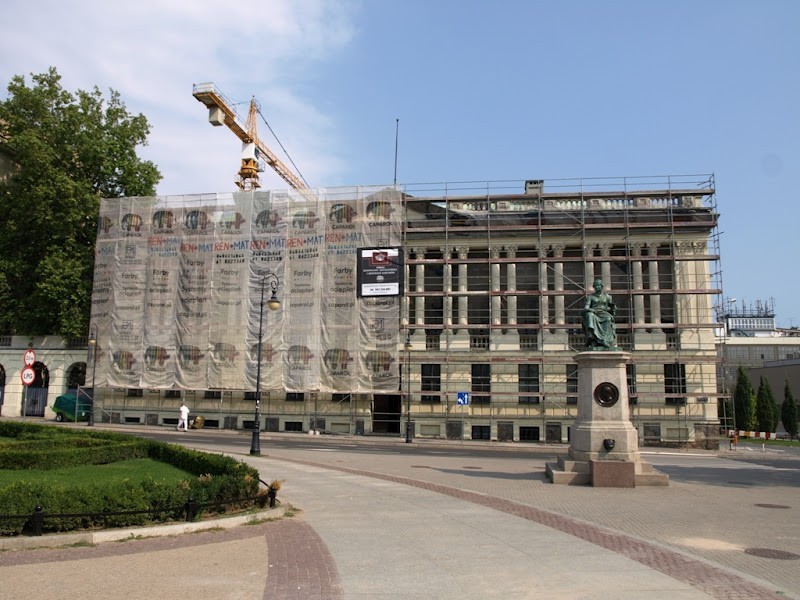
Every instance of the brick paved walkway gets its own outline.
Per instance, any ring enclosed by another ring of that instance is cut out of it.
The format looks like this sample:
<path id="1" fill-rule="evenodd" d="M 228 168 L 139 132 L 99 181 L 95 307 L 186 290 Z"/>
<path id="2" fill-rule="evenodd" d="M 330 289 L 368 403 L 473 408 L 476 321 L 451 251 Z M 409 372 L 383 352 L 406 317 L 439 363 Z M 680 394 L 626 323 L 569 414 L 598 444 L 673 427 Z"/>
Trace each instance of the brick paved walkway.
<path id="1" fill-rule="evenodd" d="M 703 591 L 718 600 L 778 600 L 786 597 L 721 569 L 679 553 L 633 537 L 606 530 L 589 523 L 501 498 L 424 481 L 325 463 L 281 457 L 280 460 L 394 482 L 435 492 L 504 512 L 550 527 L 620 554 Z"/>
<path id="2" fill-rule="evenodd" d="M 269 552 L 269 568 L 264 599 L 303 600 L 338 600 L 343 597 L 338 575 L 333 558 L 321 538 L 309 525 L 302 521 L 284 519 L 279 526 L 266 528 L 266 535 Z"/>

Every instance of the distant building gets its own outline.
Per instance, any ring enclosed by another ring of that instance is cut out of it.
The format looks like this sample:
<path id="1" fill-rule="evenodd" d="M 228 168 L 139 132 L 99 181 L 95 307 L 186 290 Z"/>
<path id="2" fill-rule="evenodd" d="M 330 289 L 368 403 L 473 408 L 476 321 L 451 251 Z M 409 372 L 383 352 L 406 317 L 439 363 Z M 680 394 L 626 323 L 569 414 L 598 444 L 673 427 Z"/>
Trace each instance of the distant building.
<path id="1" fill-rule="evenodd" d="M 716 200 L 713 176 L 566 180 L 401 186 L 405 272 L 398 351 L 402 382 L 396 393 L 265 392 L 261 401 L 264 431 L 304 431 L 312 429 L 358 434 L 399 434 L 404 431 L 410 407 L 413 435 L 436 438 L 567 442 L 578 405 L 575 354 L 585 348 L 579 314 L 594 279 L 601 278 L 617 303 L 617 343 L 632 356 L 628 369 L 631 416 L 643 444 L 716 446 L 719 432 L 716 321 L 713 309 L 721 292 Z M 164 390 L 99 388 L 97 419 L 167 425 L 177 419 L 178 398 L 186 398 L 195 414 L 204 414 L 206 427 L 252 428 L 254 392 L 243 390 Z M 8 338 L 9 353 L 3 351 L 0 337 L 0 362 L 5 368 L 6 414 L 21 414 L 23 391 L 19 378 L 22 357 L 17 338 Z M 49 382 L 52 398 L 69 388 L 69 374 L 86 369 L 85 346 L 60 358 Z M 470 393 L 469 405 L 457 404 L 458 392 Z M 406 337 L 412 346 L 403 350 Z"/>
<path id="2" fill-rule="evenodd" d="M 800 329 L 783 329 L 776 327 L 774 301 L 758 301 L 751 305 L 733 300 L 724 301 L 720 313 L 720 320 L 723 327 L 723 333 L 719 340 L 718 353 L 720 360 L 720 386 L 727 393 L 732 394 L 738 369 L 743 366 L 756 391 L 762 376 L 767 378 L 778 405 L 783 402 L 785 382 L 788 380 L 796 401 L 800 400 Z M 721 419 L 724 426 L 732 425 L 732 415 L 722 414 Z"/>

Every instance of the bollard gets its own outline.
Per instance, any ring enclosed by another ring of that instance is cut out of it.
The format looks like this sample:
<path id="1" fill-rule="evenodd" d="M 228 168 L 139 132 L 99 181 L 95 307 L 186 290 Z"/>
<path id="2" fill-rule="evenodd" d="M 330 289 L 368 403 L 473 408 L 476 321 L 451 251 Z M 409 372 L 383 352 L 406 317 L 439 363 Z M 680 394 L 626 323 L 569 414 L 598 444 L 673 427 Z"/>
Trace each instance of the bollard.
<path id="1" fill-rule="evenodd" d="M 43 523 L 44 517 L 43 506 L 37 505 L 34 510 L 32 517 L 33 529 L 33 536 L 42 536 L 43 532 Z"/>
<path id="2" fill-rule="evenodd" d="M 194 521 L 196 515 L 197 505 L 194 499 L 191 496 L 186 503 L 186 521 L 190 522 Z"/>

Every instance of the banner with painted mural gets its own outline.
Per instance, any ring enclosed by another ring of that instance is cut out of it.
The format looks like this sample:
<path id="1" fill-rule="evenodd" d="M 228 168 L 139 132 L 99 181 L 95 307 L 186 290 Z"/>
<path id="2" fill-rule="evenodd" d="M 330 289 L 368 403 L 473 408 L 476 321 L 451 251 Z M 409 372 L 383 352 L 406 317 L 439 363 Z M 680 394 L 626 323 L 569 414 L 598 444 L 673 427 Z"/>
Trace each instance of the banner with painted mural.
<path id="1" fill-rule="evenodd" d="M 327 217 L 322 273 L 323 281 L 321 298 L 322 306 L 320 335 L 322 354 L 320 385 L 321 391 L 358 391 L 360 387 L 357 376 L 357 350 L 358 346 L 357 311 L 355 292 L 355 265 L 354 260 L 357 247 L 363 245 L 361 221 L 365 212 L 359 205 L 357 188 L 319 190 L 319 196 Z"/>
<path id="2" fill-rule="evenodd" d="M 361 342 L 359 356 L 359 378 L 363 389 L 398 392 L 400 383 L 398 354 L 399 320 L 400 296 L 386 297 L 368 297 L 360 298 L 359 331 Z"/>
<path id="3" fill-rule="evenodd" d="M 179 260 L 179 282 L 177 298 L 176 341 L 177 346 L 176 385 L 181 388 L 196 389 L 208 386 L 208 363 L 209 331 L 211 323 L 210 306 L 212 287 L 213 252 L 215 224 L 212 217 L 217 210 L 217 195 L 185 197 L 181 221 L 181 242 Z"/>
<path id="4" fill-rule="evenodd" d="M 253 195 L 249 269 L 249 310 L 246 331 L 247 362 L 245 370 L 247 390 L 255 390 L 258 372 L 259 330 L 261 334 L 260 390 L 283 390 L 282 366 L 283 344 L 283 326 L 287 303 L 285 262 L 286 244 L 288 232 L 288 194 L 284 192 L 255 191 Z M 276 310 L 271 310 L 268 304 L 273 295 L 280 304 Z"/>
<path id="5" fill-rule="evenodd" d="M 394 295 L 376 298 L 358 296 L 359 342 L 359 389 L 393 392 L 399 389 L 400 381 L 399 364 L 397 360 L 400 325 L 400 296 L 403 290 L 399 285 Z M 359 199 L 366 218 L 361 222 L 363 237 L 366 246 L 386 248 L 395 263 L 400 262 L 402 241 L 402 195 L 396 188 L 381 188 Z M 402 271 L 402 264 L 397 267 Z"/>
<path id="6" fill-rule="evenodd" d="M 248 295 L 248 282 L 250 278 L 250 236 L 253 196 L 252 192 L 218 195 L 216 209 L 213 215 L 215 231 L 211 277 L 211 297 L 209 306 L 210 318 L 209 333 L 210 349 L 208 367 L 209 389 L 244 389 L 246 385 L 245 371 L 248 360 L 246 349 L 247 341 L 246 328 L 241 325 L 247 321 L 249 313 Z"/>
<path id="7" fill-rule="evenodd" d="M 114 289 L 119 223 L 119 204 L 103 202 L 100 207 L 95 255 L 91 311 L 90 337 L 94 336 L 96 342 L 95 357 L 97 363 L 91 367 L 95 382 L 107 382 L 112 362 L 111 335 L 112 314 L 114 306 Z"/>
<path id="8" fill-rule="evenodd" d="M 204 389 L 215 388 L 255 390 L 259 321 L 263 317 L 261 389 L 347 391 L 394 390 L 399 380 L 396 359 L 399 306 L 375 307 L 354 299 L 356 250 L 360 246 L 400 246 L 401 196 L 396 190 L 376 188 L 352 188 L 324 194 L 321 201 L 308 192 L 261 192 L 105 200 L 101 202 L 91 326 L 98 338 L 97 384 L 125 387 Z M 274 286 L 281 304 L 279 311 L 259 310 L 262 287 L 268 301 Z M 368 352 L 391 352 L 390 360 Z M 375 365 L 389 366 L 374 377 Z"/>
<path id="9" fill-rule="evenodd" d="M 119 387 L 139 387 L 143 368 L 141 352 L 145 309 L 145 293 L 147 286 L 147 262 L 149 230 L 149 223 L 145 218 L 150 214 L 151 198 L 133 197 L 120 199 L 116 202 L 117 214 L 113 221 L 119 224 L 116 230 L 117 238 L 113 284 L 110 332 L 108 337 L 111 363 L 108 373 L 108 385 Z"/>
<path id="10" fill-rule="evenodd" d="M 151 388 L 171 388 L 175 381 L 177 356 L 175 340 L 175 326 L 177 311 L 177 298 L 179 278 L 181 237 L 179 233 L 180 214 L 173 205 L 156 206 L 157 198 L 152 198 L 149 216 L 150 232 L 148 240 L 147 285 L 145 296 L 145 307 L 143 331 L 144 342 L 143 369 L 141 386 Z"/>
<path id="11" fill-rule="evenodd" d="M 322 288 L 324 276 L 324 252 L 326 216 L 322 211 L 322 206 L 316 196 L 294 192 L 288 198 L 288 235 L 286 245 L 286 282 L 287 300 L 285 309 L 284 338 L 285 345 L 283 378 L 284 388 L 290 392 L 303 392 L 319 389 L 320 371 L 320 320 L 322 316 Z"/>

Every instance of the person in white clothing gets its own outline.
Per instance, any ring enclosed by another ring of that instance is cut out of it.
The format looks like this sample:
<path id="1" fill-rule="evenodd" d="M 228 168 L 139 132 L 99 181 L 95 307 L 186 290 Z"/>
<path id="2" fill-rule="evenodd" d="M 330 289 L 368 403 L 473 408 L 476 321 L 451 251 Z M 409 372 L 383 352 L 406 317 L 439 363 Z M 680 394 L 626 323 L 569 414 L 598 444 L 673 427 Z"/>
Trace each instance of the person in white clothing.
<path id="1" fill-rule="evenodd" d="M 183 431 L 188 431 L 188 418 L 190 410 L 183 401 L 180 408 L 180 417 L 176 429 L 180 431 L 183 424 Z"/>

